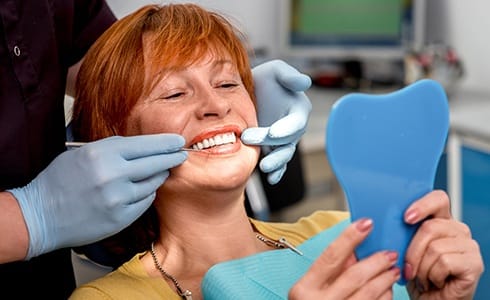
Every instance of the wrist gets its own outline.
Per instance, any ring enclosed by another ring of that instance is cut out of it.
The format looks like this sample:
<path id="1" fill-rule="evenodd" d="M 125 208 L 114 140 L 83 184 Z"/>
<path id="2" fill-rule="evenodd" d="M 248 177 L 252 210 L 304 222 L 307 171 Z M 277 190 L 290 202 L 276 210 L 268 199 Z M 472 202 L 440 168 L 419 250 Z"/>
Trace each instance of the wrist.
<path id="1" fill-rule="evenodd" d="M 0 247 L 0 264 L 5 262 L 22 260 L 25 259 L 28 250 L 29 242 L 28 230 L 24 219 L 20 205 L 14 195 L 7 191 L 3 192 L 0 192 L 0 210 L 1 214 L 0 221 L 0 234 L 1 238 Z"/>
<path id="2" fill-rule="evenodd" d="M 26 232 L 27 242 L 27 253 L 25 256 L 25 261 L 48 251 L 42 249 L 50 248 L 45 243 L 44 233 L 46 232 L 44 219 L 48 217 L 43 215 L 45 208 L 41 205 L 37 205 L 38 203 L 42 203 L 41 198 L 37 195 L 36 190 L 31 181 L 26 187 L 12 189 L 7 191 L 15 198 L 21 213 Z"/>

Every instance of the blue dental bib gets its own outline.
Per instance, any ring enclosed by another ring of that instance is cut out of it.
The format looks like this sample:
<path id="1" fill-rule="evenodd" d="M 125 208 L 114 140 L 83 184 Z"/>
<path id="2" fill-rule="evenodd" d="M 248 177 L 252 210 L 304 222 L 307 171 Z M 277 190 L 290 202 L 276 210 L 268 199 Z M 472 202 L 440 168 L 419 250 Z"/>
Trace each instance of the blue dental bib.
<path id="1" fill-rule="evenodd" d="M 350 223 L 348 219 L 317 234 L 296 247 L 304 254 L 300 255 L 289 249 L 268 251 L 246 257 L 217 264 L 210 268 L 204 277 L 201 286 L 204 300 L 221 300 L 225 299 L 242 300 L 286 300 L 290 289 L 307 271 L 311 265 L 320 255 L 338 236 Z M 395 284 L 393 288 L 393 299 L 400 300 L 410 300 L 405 287 Z"/>

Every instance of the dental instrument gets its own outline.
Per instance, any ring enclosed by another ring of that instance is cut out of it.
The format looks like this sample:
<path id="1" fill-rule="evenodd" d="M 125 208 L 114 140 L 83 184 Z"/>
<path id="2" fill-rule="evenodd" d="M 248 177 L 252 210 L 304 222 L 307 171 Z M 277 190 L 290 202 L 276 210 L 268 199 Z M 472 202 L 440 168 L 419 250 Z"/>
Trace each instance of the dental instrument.
<path id="1" fill-rule="evenodd" d="M 69 148 L 77 148 L 82 146 L 88 143 L 84 142 L 81 142 L 67 141 L 66 143 L 65 141 L 65 146 Z M 198 152 L 205 151 L 205 149 L 200 150 L 198 149 L 188 148 L 184 147 L 180 149 L 184 151 L 191 151 Z"/>

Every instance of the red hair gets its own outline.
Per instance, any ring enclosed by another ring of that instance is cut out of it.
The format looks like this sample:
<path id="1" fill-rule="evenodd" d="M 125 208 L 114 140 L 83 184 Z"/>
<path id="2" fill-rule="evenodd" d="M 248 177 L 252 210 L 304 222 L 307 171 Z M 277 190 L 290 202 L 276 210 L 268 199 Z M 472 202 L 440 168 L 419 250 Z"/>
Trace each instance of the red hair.
<path id="1" fill-rule="evenodd" d="M 235 64 L 245 87 L 254 102 L 253 81 L 243 34 L 224 17 L 193 4 L 170 4 L 165 6 L 147 5 L 118 21 L 103 34 L 89 50 L 80 69 L 76 86 L 76 98 L 73 117 L 73 126 L 75 137 L 83 141 L 91 141 L 114 135 L 124 135 L 128 116 L 140 97 L 147 95 L 160 78 L 162 69 L 170 70 L 189 66 L 201 59 L 209 51 L 217 58 L 230 57 Z M 145 65 L 145 53 L 148 60 Z"/>
<path id="2" fill-rule="evenodd" d="M 148 95 L 153 85 L 158 82 L 162 75 L 162 70 L 170 70 L 185 67 L 197 62 L 209 52 L 217 59 L 231 58 L 237 69 L 244 85 L 254 103 L 253 80 L 243 36 L 232 24 L 223 17 L 193 4 L 171 4 L 163 6 L 148 5 L 118 21 L 103 34 L 89 50 L 80 69 L 77 80 L 75 103 L 72 122 L 74 137 L 81 141 L 91 141 L 115 135 L 125 135 L 126 121 L 131 111 L 141 97 Z M 155 240 L 159 230 L 155 208 L 151 206 L 139 219 L 121 232 L 98 243 L 107 251 L 111 261 L 105 263 L 116 267 L 137 253 L 148 249 L 151 242 Z M 90 251 L 86 252 L 83 247 L 78 249 L 90 257 Z M 91 257 L 97 261 L 98 257 Z"/>

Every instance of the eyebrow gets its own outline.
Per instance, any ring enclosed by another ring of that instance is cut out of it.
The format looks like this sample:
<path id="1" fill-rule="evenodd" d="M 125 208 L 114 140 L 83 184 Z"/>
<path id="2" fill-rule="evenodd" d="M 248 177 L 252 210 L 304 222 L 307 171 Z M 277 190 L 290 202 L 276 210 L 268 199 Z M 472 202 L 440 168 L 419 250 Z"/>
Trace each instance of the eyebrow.
<path id="1" fill-rule="evenodd" d="M 214 60 L 212 64 L 212 68 L 215 68 L 219 66 L 230 65 L 235 66 L 234 62 L 230 59 L 216 59 L 218 60 Z M 156 73 L 155 72 L 155 76 L 158 76 L 162 74 L 163 73 L 169 72 L 171 69 L 172 68 L 163 68 Z M 184 70 L 188 68 L 194 64 L 191 64 L 188 66 L 176 68 L 176 70 Z M 200 60 L 196 60 L 196 62 L 198 61 Z"/>
<path id="2" fill-rule="evenodd" d="M 219 66 L 230 65 L 234 66 L 234 64 L 232 60 L 228 59 L 218 59 L 220 60 L 215 60 L 213 63 L 212 67 L 214 68 Z"/>
<path id="3" fill-rule="evenodd" d="M 214 69 L 218 68 L 223 69 L 226 65 L 230 65 L 232 67 L 238 72 L 238 69 L 236 65 L 232 59 L 226 59 L 220 58 L 222 59 L 212 59 L 212 64 L 211 69 L 216 70 Z M 147 97 L 151 94 L 151 90 L 158 84 L 158 82 L 165 78 L 166 75 L 162 75 L 163 73 L 167 73 L 172 69 L 170 68 L 162 68 L 161 70 L 156 73 L 153 79 L 157 77 L 161 78 L 157 81 L 153 81 L 152 84 L 147 93 Z M 184 70 L 192 66 L 194 64 L 190 64 L 189 66 L 178 68 L 174 70 Z M 196 60 L 197 63 L 200 60 Z"/>

